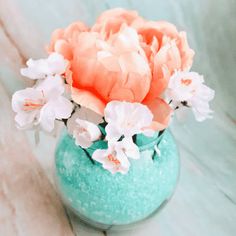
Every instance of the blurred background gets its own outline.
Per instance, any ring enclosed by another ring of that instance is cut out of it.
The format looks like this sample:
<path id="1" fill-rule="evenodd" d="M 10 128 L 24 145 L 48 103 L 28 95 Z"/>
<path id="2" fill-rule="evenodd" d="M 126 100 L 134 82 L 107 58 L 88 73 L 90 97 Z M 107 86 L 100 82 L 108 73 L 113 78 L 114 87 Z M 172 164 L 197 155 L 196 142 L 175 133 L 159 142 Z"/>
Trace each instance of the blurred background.
<path id="1" fill-rule="evenodd" d="M 172 200 L 162 212 L 145 225 L 136 230 L 119 234 L 120 235 L 201 236 L 234 236 L 236 231 L 236 95 L 236 80 L 235 76 L 236 66 L 236 0 L 230 0 L 120 0 L 47 0 L 0 0 L 0 236 L 21 235 L 103 235 L 103 233 L 94 231 L 76 222 L 74 218 L 66 214 L 54 190 L 52 178 L 53 172 L 53 158 L 56 138 L 43 135 L 37 147 L 34 142 L 34 134 L 30 132 L 25 133 L 17 131 L 14 124 L 10 103 L 13 92 L 31 84 L 18 73 L 29 57 L 38 58 L 46 55 L 44 49 L 49 41 L 51 32 L 56 28 L 64 27 L 74 21 L 79 20 L 91 25 L 102 11 L 116 7 L 121 7 L 138 11 L 141 16 L 151 20 L 167 20 L 176 25 L 178 29 L 186 31 L 188 35 L 189 44 L 196 52 L 193 69 L 204 75 L 208 85 L 216 91 L 216 98 L 211 104 L 214 111 L 214 119 L 201 123 L 196 123 L 192 117 L 184 123 L 172 122 L 171 129 L 178 143 L 181 157 L 181 173 L 178 187 Z M 107 235 L 116 235 L 108 232 Z"/>

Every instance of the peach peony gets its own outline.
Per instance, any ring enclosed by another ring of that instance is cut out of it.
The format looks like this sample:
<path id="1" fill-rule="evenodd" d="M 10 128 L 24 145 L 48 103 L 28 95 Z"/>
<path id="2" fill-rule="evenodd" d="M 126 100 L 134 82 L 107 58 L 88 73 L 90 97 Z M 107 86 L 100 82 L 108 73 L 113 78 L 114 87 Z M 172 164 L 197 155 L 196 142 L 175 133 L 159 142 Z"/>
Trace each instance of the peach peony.
<path id="1" fill-rule="evenodd" d="M 167 22 L 157 21 L 147 21 L 142 18 L 134 11 L 129 11 L 121 9 L 113 9 L 105 12 L 100 16 L 92 28 L 86 27 L 83 23 L 77 22 L 64 29 L 59 29 L 54 32 L 48 50 L 50 53 L 55 51 L 61 54 L 70 61 L 70 71 L 66 74 L 72 78 L 67 78 L 72 88 L 72 97 L 74 101 L 81 105 L 93 110 L 99 114 L 103 114 L 106 104 L 113 100 L 132 102 L 138 102 L 147 105 L 151 110 L 154 116 L 153 128 L 157 130 L 161 130 L 167 127 L 170 115 L 172 111 L 169 105 L 162 99 L 162 95 L 167 86 L 170 76 L 177 70 L 187 70 L 191 67 L 194 54 L 193 50 L 189 48 L 187 41 L 185 32 L 178 32 L 175 26 Z"/>

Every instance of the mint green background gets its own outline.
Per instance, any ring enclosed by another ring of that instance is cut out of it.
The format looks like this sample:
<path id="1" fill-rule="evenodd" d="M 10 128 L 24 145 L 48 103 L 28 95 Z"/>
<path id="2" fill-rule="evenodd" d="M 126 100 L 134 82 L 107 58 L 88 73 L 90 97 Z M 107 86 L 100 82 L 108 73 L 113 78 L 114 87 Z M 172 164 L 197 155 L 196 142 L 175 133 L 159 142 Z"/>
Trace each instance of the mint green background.
<path id="1" fill-rule="evenodd" d="M 179 29 L 187 30 L 190 44 L 195 50 L 196 54 L 193 69 L 205 75 L 208 84 L 216 90 L 216 97 L 211 107 L 215 110 L 214 119 L 203 123 L 198 123 L 191 117 L 184 123 L 172 122 L 171 127 L 172 131 L 177 140 L 181 158 L 181 169 L 180 180 L 175 194 L 166 208 L 149 223 L 133 231 L 122 232 L 122 236 L 140 236 L 147 235 L 154 236 L 158 235 L 163 236 L 230 236 L 235 235 L 236 229 L 235 221 L 236 217 L 236 110 L 235 102 L 236 98 L 235 90 L 236 86 L 236 49 L 235 45 L 236 39 L 236 5 L 235 0 L 123 0 L 52 0 L 48 1 L 42 0 L 33 1 L 25 0 L 1 0 L 0 5 L 1 32 L 0 37 L 0 88 L 8 97 L 1 94 L 2 104 L 7 104 L 6 100 L 10 100 L 12 93 L 16 90 L 31 84 L 20 76 L 19 70 L 23 65 L 26 58 L 33 57 L 37 58 L 45 55 L 42 50 L 49 39 L 51 31 L 58 27 L 63 27 L 75 20 L 81 20 L 91 24 L 100 13 L 106 9 L 118 6 L 138 10 L 144 17 L 154 20 L 168 20 L 177 25 Z M 49 176 L 51 176 L 54 159 L 54 150 L 56 142 L 54 138 L 42 134 L 40 144 L 35 148 L 33 132 L 27 133 L 31 149 L 35 154 Z M 11 110 L 10 105 L 1 106 L 1 139 L 6 134 L 11 138 L 11 124 L 5 125 L 8 118 L 5 114 L 9 114 Z M 85 229 L 70 215 L 74 230 L 79 235 L 102 235 L 101 233 Z M 118 235 L 109 232 L 108 235 Z"/>

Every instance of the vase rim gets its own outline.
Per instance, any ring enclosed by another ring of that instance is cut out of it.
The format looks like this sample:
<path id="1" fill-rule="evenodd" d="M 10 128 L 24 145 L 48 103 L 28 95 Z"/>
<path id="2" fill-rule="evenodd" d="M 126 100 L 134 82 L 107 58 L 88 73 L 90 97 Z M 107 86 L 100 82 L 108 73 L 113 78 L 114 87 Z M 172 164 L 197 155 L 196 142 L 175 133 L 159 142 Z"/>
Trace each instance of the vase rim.
<path id="1" fill-rule="evenodd" d="M 142 151 L 143 151 L 151 148 L 160 143 L 164 135 L 164 133 L 163 132 L 160 136 L 159 133 L 160 132 L 155 132 L 155 133 L 152 137 L 148 137 L 143 134 L 137 134 L 136 142 L 137 142 L 136 144 L 141 152 Z M 98 149 L 98 145 L 102 145 L 102 147 L 104 147 L 99 149 L 103 149 L 107 148 L 107 141 L 105 140 L 98 140 L 94 142 L 93 143 L 89 148 L 88 146 L 87 150 L 93 151 Z M 66 135 L 71 136 L 69 137 L 73 139 L 73 136 L 67 132 L 66 131 Z M 147 142 L 143 143 L 143 141 L 144 140 Z"/>
<path id="2" fill-rule="evenodd" d="M 163 136 L 164 135 L 160 135 L 160 137 L 158 132 L 157 132 L 150 138 L 142 134 L 138 134 L 137 137 L 137 142 L 140 142 L 141 139 L 146 139 L 146 140 L 150 139 L 151 140 L 146 143 L 141 145 L 139 145 L 139 143 L 136 143 L 140 151 L 144 151 L 145 150 L 153 147 L 158 144 L 162 140 Z M 96 141 L 87 149 L 92 150 L 96 150 L 97 148 L 97 144 L 102 144 L 100 143 L 107 144 L 107 141 L 103 140 L 99 140 L 97 141 Z"/>

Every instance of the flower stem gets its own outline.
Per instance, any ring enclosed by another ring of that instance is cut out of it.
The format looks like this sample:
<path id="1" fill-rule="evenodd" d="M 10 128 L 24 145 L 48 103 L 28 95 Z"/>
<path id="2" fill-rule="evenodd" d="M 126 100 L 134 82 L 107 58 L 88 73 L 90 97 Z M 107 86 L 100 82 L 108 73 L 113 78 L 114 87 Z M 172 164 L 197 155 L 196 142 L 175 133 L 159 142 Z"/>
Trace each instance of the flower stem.
<path id="1" fill-rule="evenodd" d="M 163 137 L 164 133 L 166 129 L 159 131 L 158 137 L 159 139 L 156 145 L 157 149 Z M 152 156 L 152 160 L 154 160 L 157 152 L 156 153 L 156 149 L 155 148 Z"/>
<path id="2" fill-rule="evenodd" d="M 132 138 L 134 143 L 136 144 L 137 135 L 135 133 L 135 136 L 134 134 Z"/>
<path id="3" fill-rule="evenodd" d="M 82 148 L 84 152 L 94 166 L 95 163 L 94 161 L 86 149 Z"/>
<path id="4" fill-rule="evenodd" d="M 156 154 L 156 153 L 155 149 L 154 149 L 152 157 L 153 162 L 154 161 Z"/>
<path id="5" fill-rule="evenodd" d="M 61 121 L 65 124 L 63 125 L 67 126 L 67 123 L 68 119 L 61 119 Z"/>
<path id="6" fill-rule="evenodd" d="M 158 136 L 158 138 L 162 136 L 164 133 L 166 129 L 159 131 Z"/>

